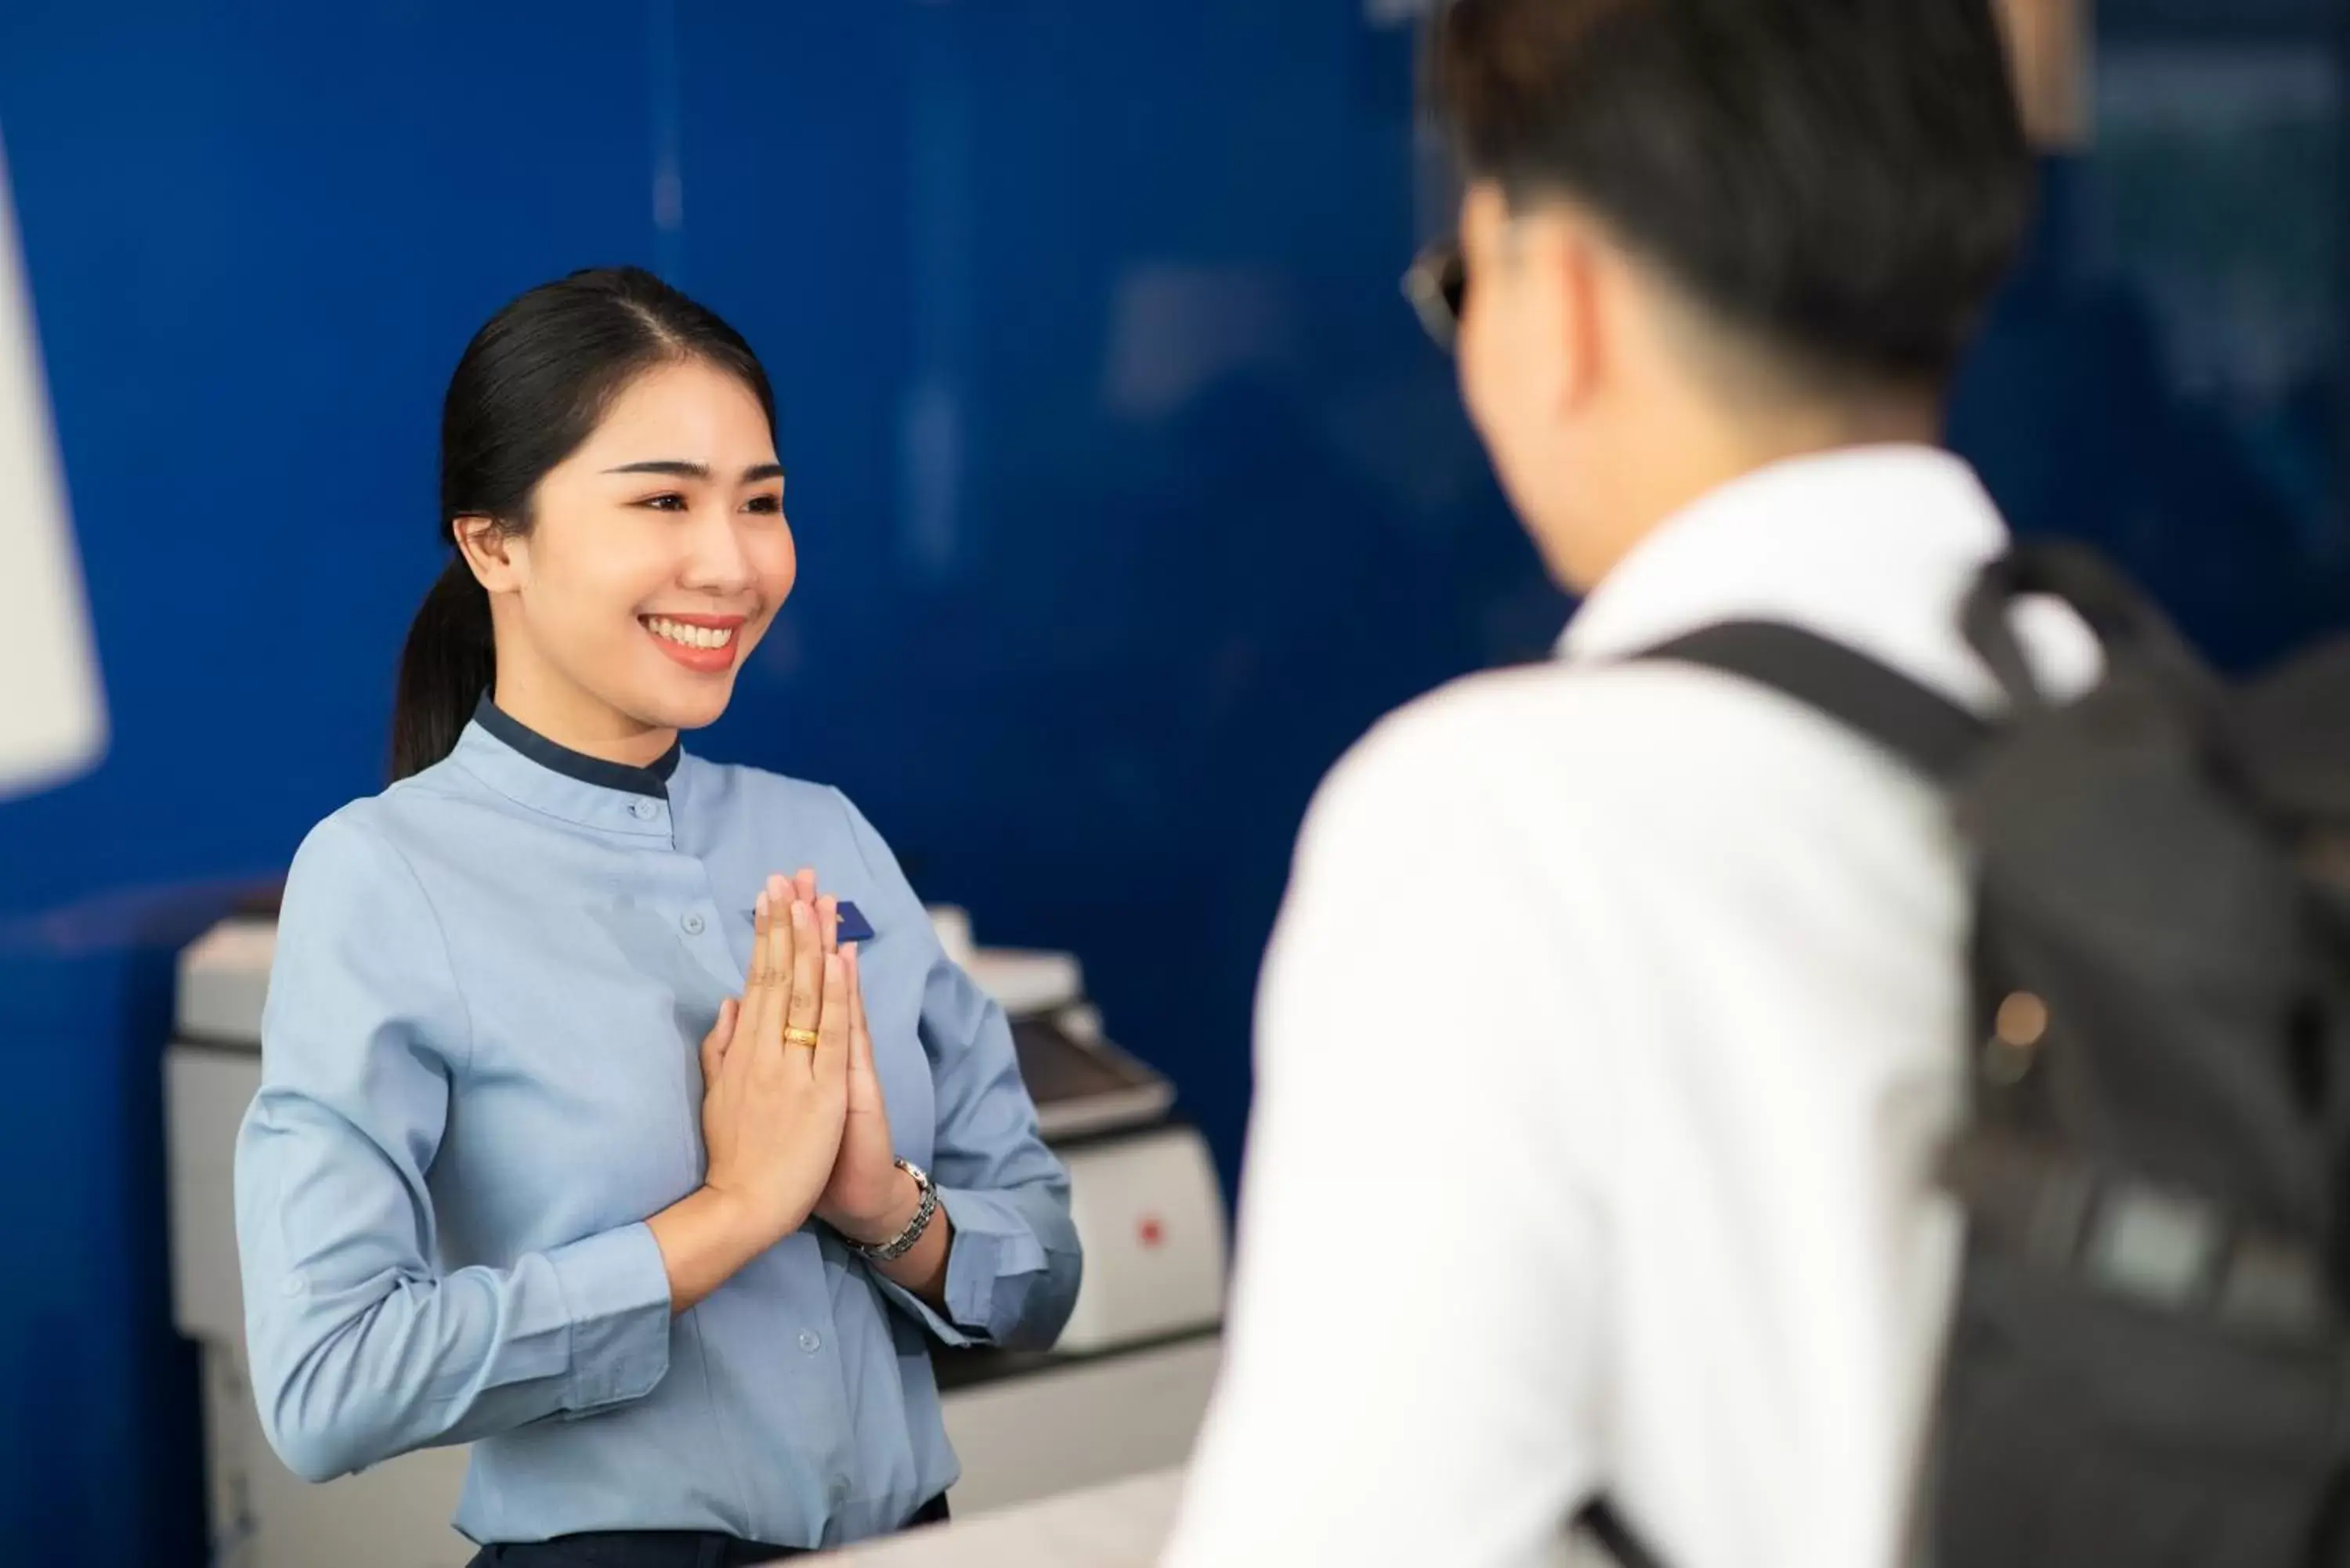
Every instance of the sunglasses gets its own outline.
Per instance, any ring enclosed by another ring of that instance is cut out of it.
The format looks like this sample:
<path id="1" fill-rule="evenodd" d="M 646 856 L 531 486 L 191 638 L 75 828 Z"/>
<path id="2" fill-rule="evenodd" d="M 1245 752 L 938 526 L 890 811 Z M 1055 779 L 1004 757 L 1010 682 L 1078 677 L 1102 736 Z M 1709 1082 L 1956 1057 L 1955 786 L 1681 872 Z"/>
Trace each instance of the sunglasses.
<path id="1" fill-rule="evenodd" d="M 1467 288 L 1465 264 L 1457 242 L 1447 240 L 1432 244 L 1420 254 L 1402 277 L 1402 288 L 1428 335 L 1439 347 L 1450 352 L 1455 346 Z"/>

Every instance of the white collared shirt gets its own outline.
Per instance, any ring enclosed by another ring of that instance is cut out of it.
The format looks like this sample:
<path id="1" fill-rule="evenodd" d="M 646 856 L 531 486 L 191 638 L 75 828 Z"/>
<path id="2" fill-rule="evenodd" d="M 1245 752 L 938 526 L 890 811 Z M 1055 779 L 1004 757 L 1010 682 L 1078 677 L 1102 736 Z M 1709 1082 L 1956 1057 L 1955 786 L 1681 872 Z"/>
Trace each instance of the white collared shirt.
<path id="1" fill-rule="evenodd" d="M 1564 1519 L 1603 1490 L 1673 1568 L 1885 1568 L 1898 1559 L 1918 1443 L 1955 1274 L 1956 1218 L 1929 1189 L 1929 1158 L 1960 1106 L 1969 905 L 1960 847 L 1937 790 L 1859 738 L 1777 694 L 1694 668 L 1607 663 L 1707 623 L 1762 617 L 1817 629 L 1979 708 L 1994 691 L 1956 628 L 1960 597 L 2007 535 L 1990 500 L 1960 461 L 1928 448 L 1887 446 L 1775 464 L 1715 493 L 1654 531 L 1583 607 L 1554 665 L 1468 679 L 1388 718 L 1331 774 L 1310 814 L 1264 975 L 1228 1358 L 1166 1563 L 1177 1568 L 1319 1563 L 1503 1568 L 1551 1560 Z M 2056 611 L 2022 631 L 2067 685 L 2095 668 L 2084 629 Z"/>

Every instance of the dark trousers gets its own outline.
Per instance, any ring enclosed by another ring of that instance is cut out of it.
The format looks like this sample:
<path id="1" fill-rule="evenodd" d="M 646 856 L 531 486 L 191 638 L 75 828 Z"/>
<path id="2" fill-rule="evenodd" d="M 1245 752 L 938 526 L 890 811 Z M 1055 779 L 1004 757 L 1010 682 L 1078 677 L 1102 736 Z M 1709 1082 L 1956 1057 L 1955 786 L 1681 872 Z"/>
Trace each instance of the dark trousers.
<path id="1" fill-rule="evenodd" d="M 468 1568 L 738 1568 L 811 1554 L 806 1549 L 770 1545 L 714 1532 L 647 1531 L 599 1532 L 563 1536 L 543 1542 L 485 1545 L 479 1551 Z M 943 1492 L 915 1511 L 906 1527 L 945 1521 L 950 1514 Z"/>

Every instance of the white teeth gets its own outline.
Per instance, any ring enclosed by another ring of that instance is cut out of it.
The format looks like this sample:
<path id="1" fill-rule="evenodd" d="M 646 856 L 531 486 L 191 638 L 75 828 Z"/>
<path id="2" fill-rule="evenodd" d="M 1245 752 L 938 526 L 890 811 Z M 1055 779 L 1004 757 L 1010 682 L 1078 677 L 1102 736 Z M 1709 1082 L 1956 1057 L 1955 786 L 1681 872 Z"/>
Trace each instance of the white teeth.
<path id="1" fill-rule="evenodd" d="M 647 627 L 657 635 L 684 646 L 707 649 L 722 649 L 730 645 L 733 635 L 732 628 L 723 629 L 696 627 L 657 617 L 646 618 Z"/>

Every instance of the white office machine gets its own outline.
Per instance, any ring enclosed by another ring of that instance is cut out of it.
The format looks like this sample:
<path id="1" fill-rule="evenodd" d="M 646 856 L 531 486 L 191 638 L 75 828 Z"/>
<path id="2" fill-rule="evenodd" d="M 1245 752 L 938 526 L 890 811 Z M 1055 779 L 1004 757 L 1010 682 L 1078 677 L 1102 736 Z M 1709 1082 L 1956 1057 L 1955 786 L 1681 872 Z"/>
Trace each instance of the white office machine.
<path id="1" fill-rule="evenodd" d="M 1085 1282 L 1061 1344 L 1051 1353 L 940 1350 L 936 1357 L 948 1432 L 964 1469 L 950 1497 L 960 1517 L 1180 1464 L 1189 1454 L 1215 1373 L 1226 1253 L 1222 1203 L 1212 1164 L 1196 1131 L 1168 1119 L 1172 1086 L 1104 1039 L 1069 954 L 974 949 L 961 910 L 932 911 L 946 948 L 1006 1009 L 1045 1135 L 1071 1169 L 1074 1213 L 1086 1251 Z M 463 1448 L 423 1450 L 319 1487 L 294 1478 L 267 1449 L 246 1378 L 231 1179 L 234 1134 L 260 1081 L 258 1031 L 276 931 L 274 914 L 261 912 L 224 920 L 182 955 L 175 1036 L 164 1064 L 174 1304 L 179 1329 L 201 1345 L 215 1568 L 460 1568 L 472 1550 L 450 1526 L 465 1468 Z"/>

